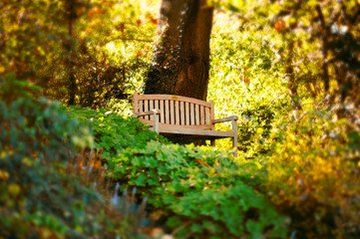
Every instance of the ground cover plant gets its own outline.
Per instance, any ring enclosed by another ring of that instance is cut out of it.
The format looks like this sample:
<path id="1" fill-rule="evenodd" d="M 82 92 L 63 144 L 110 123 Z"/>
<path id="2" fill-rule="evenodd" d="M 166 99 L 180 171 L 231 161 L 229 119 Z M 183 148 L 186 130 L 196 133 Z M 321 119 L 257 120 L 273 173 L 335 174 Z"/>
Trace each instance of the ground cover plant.
<path id="1" fill-rule="evenodd" d="M 251 180 L 256 181 L 257 179 L 246 173 L 252 167 L 246 163 L 242 164 L 234 162 L 230 155 L 223 152 L 203 149 L 190 146 L 186 147 L 172 144 L 166 145 L 150 141 L 144 149 L 129 149 L 108 161 L 110 177 L 119 180 L 122 184 L 136 186 L 143 196 L 148 197 L 150 205 L 162 215 L 158 220 L 165 220 L 167 226 L 177 238 L 237 238 L 243 236 L 250 238 L 258 238 L 262 237 L 273 238 L 286 238 L 286 231 L 285 218 L 277 213 L 264 196 L 245 182 Z"/>

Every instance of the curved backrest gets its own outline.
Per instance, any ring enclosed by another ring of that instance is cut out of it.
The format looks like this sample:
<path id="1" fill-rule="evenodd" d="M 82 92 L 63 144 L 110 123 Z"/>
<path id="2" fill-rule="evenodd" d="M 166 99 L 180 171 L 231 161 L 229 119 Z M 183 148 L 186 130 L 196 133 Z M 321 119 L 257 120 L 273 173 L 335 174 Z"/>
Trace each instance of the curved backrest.
<path id="1" fill-rule="evenodd" d="M 133 100 L 134 114 L 140 114 L 155 109 L 159 110 L 160 112 L 159 118 L 160 126 L 178 126 L 201 129 L 213 129 L 213 125 L 212 122 L 214 118 L 213 103 L 204 101 L 198 99 L 174 95 L 150 94 L 139 95 L 135 93 Z M 141 116 L 140 118 L 143 122 L 151 124 L 153 123 L 153 116 Z"/>

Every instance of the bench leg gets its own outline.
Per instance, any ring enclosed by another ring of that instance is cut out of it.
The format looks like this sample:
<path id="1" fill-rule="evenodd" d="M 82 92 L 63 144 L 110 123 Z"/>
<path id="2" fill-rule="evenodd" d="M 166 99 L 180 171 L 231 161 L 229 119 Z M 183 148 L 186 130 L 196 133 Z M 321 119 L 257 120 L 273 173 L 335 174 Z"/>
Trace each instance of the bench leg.
<path id="1" fill-rule="evenodd" d="M 233 139 L 233 147 L 235 151 L 234 152 L 234 156 L 237 157 L 238 142 L 237 134 L 236 134 Z"/>
<path id="2" fill-rule="evenodd" d="M 215 139 L 211 139 L 210 142 L 211 146 L 215 146 Z"/>
<path id="3" fill-rule="evenodd" d="M 155 113 L 154 116 L 154 131 L 157 133 L 159 133 L 159 115 Z"/>
<path id="4" fill-rule="evenodd" d="M 234 152 L 234 156 L 237 157 L 238 141 L 238 134 L 237 129 L 238 131 L 237 122 L 235 121 L 236 120 L 232 121 L 232 129 L 234 134 L 233 139 L 233 147 L 235 151 Z"/>

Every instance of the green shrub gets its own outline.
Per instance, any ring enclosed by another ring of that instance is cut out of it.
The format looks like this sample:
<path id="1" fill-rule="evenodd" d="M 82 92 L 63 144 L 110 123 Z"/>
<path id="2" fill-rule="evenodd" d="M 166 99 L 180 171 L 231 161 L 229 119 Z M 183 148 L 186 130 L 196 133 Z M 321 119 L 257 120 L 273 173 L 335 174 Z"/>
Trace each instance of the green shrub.
<path id="1" fill-rule="evenodd" d="M 89 130 L 67 115 L 66 111 L 60 105 L 41 98 L 36 100 L 36 88 L 23 82 L 16 81 L 12 75 L 1 78 L 0 85 L 0 210 L 0 237 L 5 238 L 113 238 L 120 236 L 124 238 L 134 238 L 138 236 L 137 225 L 126 224 L 128 219 L 108 203 L 109 196 L 96 190 L 95 182 L 99 183 L 101 173 L 95 177 L 87 166 L 86 161 L 95 159 L 92 157 L 87 158 L 86 153 L 79 154 L 79 149 L 86 147 L 92 147 L 93 138 Z M 92 151 L 92 155 L 97 154 Z M 95 168 L 91 171 L 96 172 Z"/>
<path id="2" fill-rule="evenodd" d="M 108 162 L 108 172 L 110 177 L 130 186 L 136 186 L 143 195 L 149 197 L 149 203 L 156 209 L 161 209 L 168 226 L 178 238 L 237 238 L 244 236 L 251 238 L 257 238 L 264 236 L 271 238 L 283 238 L 286 234 L 283 217 L 279 215 L 263 196 L 244 183 L 244 177 L 248 177 L 248 168 L 254 167 L 249 163 L 235 163 L 226 153 L 212 150 L 207 150 L 191 146 L 167 145 L 156 142 L 149 142 L 144 149 L 129 149 L 124 151 L 117 157 L 111 158 Z"/>
<path id="3" fill-rule="evenodd" d="M 254 157 L 260 154 L 265 154 L 269 152 L 272 143 L 269 138 L 272 127 L 272 123 L 274 116 L 274 114 L 271 108 L 267 106 L 258 106 L 253 109 L 247 109 L 241 112 L 239 123 L 239 142 L 242 142 L 238 149 L 248 153 L 249 157 Z"/>
<path id="4" fill-rule="evenodd" d="M 103 150 L 103 157 L 108 159 L 120 153 L 127 148 L 144 148 L 149 140 L 161 140 L 161 142 L 166 142 L 165 138 L 160 137 L 155 133 L 148 130 L 148 127 L 134 118 L 125 119 L 116 114 L 111 111 L 107 111 L 104 109 L 94 110 L 87 108 L 74 107 L 68 109 L 71 114 L 80 121 L 83 125 L 87 125 L 92 131 L 94 135 L 96 148 Z"/>

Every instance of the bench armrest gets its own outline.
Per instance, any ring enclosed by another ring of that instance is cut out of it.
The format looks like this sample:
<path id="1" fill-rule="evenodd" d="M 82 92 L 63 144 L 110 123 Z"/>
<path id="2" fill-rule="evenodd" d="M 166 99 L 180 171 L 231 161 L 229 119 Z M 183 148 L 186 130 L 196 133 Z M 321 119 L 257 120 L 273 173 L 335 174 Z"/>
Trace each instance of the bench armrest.
<path id="1" fill-rule="evenodd" d="M 159 133 L 159 116 L 161 112 L 159 111 L 161 110 L 156 109 L 152 109 L 152 110 L 140 113 L 138 113 L 137 112 L 136 117 L 140 117 L 149 115 L 153 115 L 154 117 L 154 126 L 153 130 L 157 133 Z"/>
<path id="2" fill-rule="evenodd" d="M 230 116 L 225 118 L 217 119 L 213 120 L 213 124 L 220 123 L 228 122 L 233 121 L 237 121 L 238 119 L 238 117 L 234 115 L 232 116 Z"/>
<path id="3" fill-rule="evenodd" d="M 136 117 L 140 117 L 150 115 L 160 115 L 160 111 L 156 109 L 154 109 L 152 110 L 140 113 L 136 113 Z"/>
<path id="4" fill-rule="evenodd" d="M 235 148 L 235 152 L 234 155 L 237 156 L 238 138 L 238 127 L 237 123 L 238 117 L 234 115 L 233 116 L 225 117 L 227 118 L 217 119 L 213 120 L 213 125 L 217 124 L 215 123 L 220 123 L 231 122 L 231 126 L 233 135 L 233 147 Z"/>

